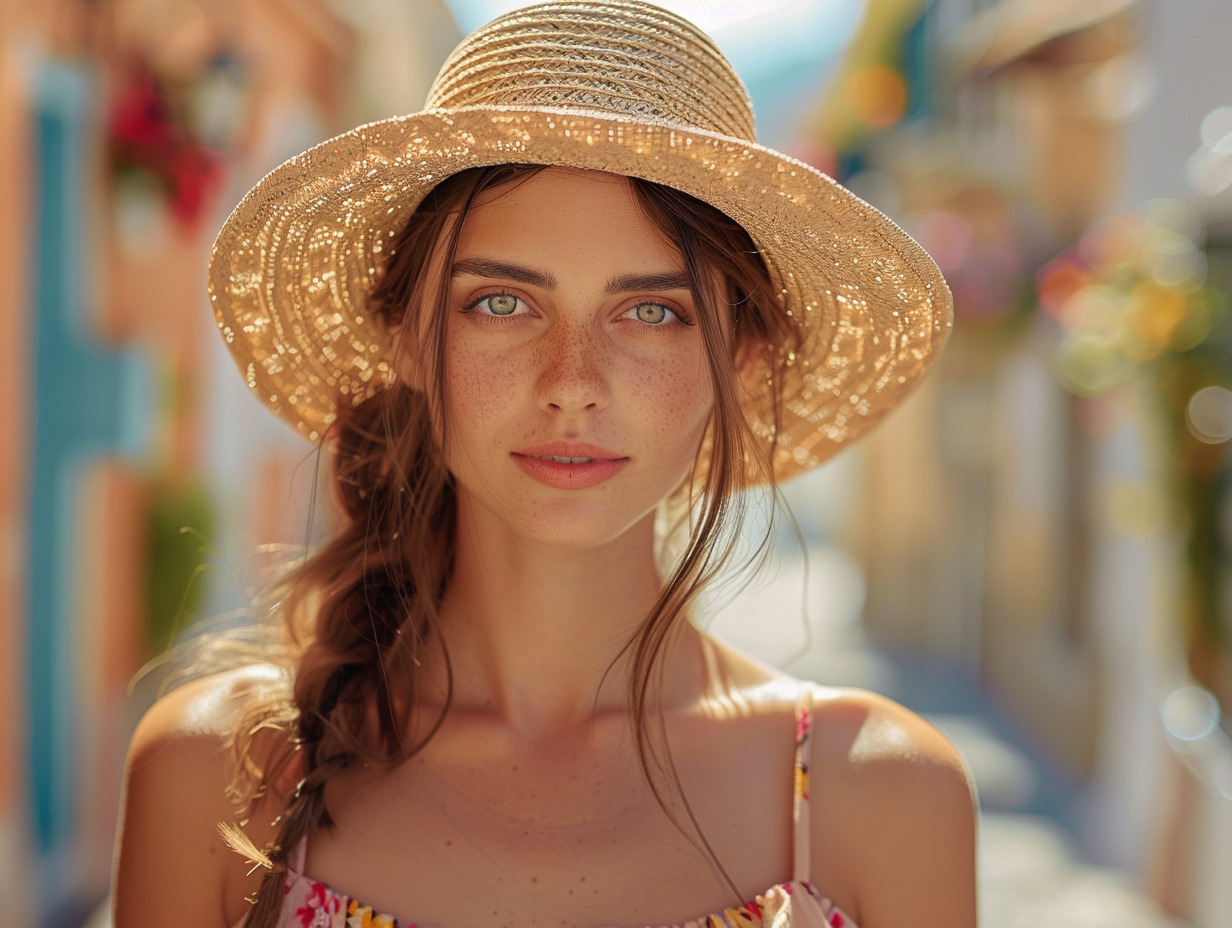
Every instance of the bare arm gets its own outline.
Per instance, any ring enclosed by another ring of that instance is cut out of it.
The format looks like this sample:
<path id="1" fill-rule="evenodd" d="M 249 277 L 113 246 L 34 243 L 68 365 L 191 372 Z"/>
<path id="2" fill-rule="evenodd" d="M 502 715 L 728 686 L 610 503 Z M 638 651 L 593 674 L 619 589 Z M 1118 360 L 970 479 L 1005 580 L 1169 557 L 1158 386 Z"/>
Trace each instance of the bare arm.
<path id="1" fill-rule="evenodd" d="M 820 776 L 813 780 L 823 808 L 813 819 L 814 848 L 824 841 L 839 845 L 842 863 L 834 863 L 845 898 L 838 900 L 862 928 L 973 928 L 976 924 L 976 802 L 968 773 L 960 755 L 947 738 L 927 722 L 897 704 L 871 693 L 849 692 L 827 709 L 840 721 L 813 751 Z M 835 855 L 823 854 L 821 860 L 833 861 Z M 818 873 L 818 883 L 830 875 Z"/>
<path id="2" fill-rule="evenodd" d="M 228 777 L 224 743 L 234 709 L 239 673 L 199 680 L 176 690 L 159 701 L 140 722 L 129 750 L 116 851 L 112 911 L 116 928 L 152 928 L 175 924 L 179 928 L 231 928 L 248 909 L 243 897 L 256 889 L 261 874 L 248 877 L 245 860 L 225 846 L 218 832 L 218 823 L 234 821 L 238 812 L 225 793 Z M 258 842 L 266 836 L 252 834 Z"/>

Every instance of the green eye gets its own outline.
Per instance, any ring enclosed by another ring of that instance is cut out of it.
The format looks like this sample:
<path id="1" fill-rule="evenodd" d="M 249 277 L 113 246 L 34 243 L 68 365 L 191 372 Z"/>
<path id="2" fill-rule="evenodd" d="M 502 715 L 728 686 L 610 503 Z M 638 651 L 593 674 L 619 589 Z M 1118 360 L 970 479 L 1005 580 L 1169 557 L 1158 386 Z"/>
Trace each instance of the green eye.
<path id="1" fill-rule="evenodd" d="M 639 321 L 653 325 L 661 324 L 666 320 L 670 310 L 661 304 L 648 302 L 640 304 L 634 308 L 634 312 Z"/>
<path id="2" fill-rule="evenodd" d="M 516 311 L 519 301 L 518 297 L 508 294 L 496 294 L 485 298 L 482 302 L 486 303 L 488 311 L 494 315 L 506 316 L 512 314 Z"/>

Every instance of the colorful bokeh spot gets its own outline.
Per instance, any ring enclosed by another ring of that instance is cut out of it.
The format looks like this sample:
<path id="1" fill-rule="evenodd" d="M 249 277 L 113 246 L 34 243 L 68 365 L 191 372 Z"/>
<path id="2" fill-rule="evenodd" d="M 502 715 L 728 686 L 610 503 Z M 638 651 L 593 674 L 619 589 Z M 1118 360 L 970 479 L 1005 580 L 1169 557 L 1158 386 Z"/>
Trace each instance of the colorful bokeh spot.
<path id="1" fill-rule="evenodd" d="M 870 129 L 883 129 L 892 126 L 902 118 L 906 111 L 908 97 L 905 82 L 899 73 L 889 65 L 877 63 L 859 67 L 848 76 L 844 86 L 845 98 L 857 118 Z"/>
<path id="2" fill-rule="evenodd" d="M 1061 324 L 1062 334 L 1055 359 L 1062 383 L 1079 396 L 1095 396 L 1124 382 L 1135 371 L 1135 365 L 1154 362 L 1168 352 L 1186 352 L 1201 344 L 1211 331 L 1212 319 L 1219 305 L 1219 295 L 1206 285 L 1206 258 L 1196 242 L 1199 226 L 1186 206 L 1170 201 L 1157 201 L 1144 216 L 1114 216 L 1095 224 L 1073 248 L 1044 265 L 1036 275 L 1036 293 L 1041 309 Z"/>

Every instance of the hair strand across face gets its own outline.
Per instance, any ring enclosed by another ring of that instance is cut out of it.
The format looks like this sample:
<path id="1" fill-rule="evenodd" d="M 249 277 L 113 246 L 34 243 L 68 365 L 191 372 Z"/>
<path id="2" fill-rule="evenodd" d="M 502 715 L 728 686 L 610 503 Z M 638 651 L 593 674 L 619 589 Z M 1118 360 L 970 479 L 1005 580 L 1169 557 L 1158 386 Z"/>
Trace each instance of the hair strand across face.
<path id="1" fill-rule="evenodd" d="M 421 727 L 414 714 L 418 668 L 430 645 L 445 663 L 449 682 L 449 656 L 437 631 L 441 600 L 452 568 L 455 507 L 453 484 L 441 450 L 448 421 L 442 394 L 448 278 L 463 220 L 479 194 L 529 178 L 538 166 L 504 165 L 465 171 L 446 179 L 419 206 L 395 241 L 382 275 L 369 297 L 370 308 L 395 335 L 395 366 L 407 376 L 356 406 L 341 404 L 332 430 L 334 483 L 341 518 L 334 538 L 282 574 L 269 599 L 284 628 L 293 686 L 249 703 L 236 731 L 237 794 L 253 798 L 287 760 L 255 757 L 257 733 L 271 726 L 289 727 L 287 747 L 301 751 L 304 771 L 272 847 L 263 852 L 269 867 L 247 928 L 275 925 L 288 854 L 313 828 L 331 823 L 323 798 L 325 783 L 358 760 L 395 764 L 422 750 L 448 711 L 451 682 L 440 714 Z M 664 503 L 671 523 L 687 536 L 664 569 L 666 578 L 657 601 L 624 651 L 629 660 L 629 707 L 640 763 L 657 802 L 680 828 L 676 807 L 658 783 L 665 774 L 706 855 L 727 878 L 692 816 L 664 742 L 648 724 L 665 646 L 704 586 L 731 560 L 743 505 L 741 494 L 750 480 L 774 486 L 771 457 L 777 435 L 755 436 L 742 410 L 737 357 L 790 343 L 790 327 L 774 297 L 774 287 L 753 242 L 742 228 L 712 207 L 669 187 L 631 178 L 636 200 L 657 229 L 680 250 L 699 316 L 714 400 L 710 423 L 691 477 Z"/>

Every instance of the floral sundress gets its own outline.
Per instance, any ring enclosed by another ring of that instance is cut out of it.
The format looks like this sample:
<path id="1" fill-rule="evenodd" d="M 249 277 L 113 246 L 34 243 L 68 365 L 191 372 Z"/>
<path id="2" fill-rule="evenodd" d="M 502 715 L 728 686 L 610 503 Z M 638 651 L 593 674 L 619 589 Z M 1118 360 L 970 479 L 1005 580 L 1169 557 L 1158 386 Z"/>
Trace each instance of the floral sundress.
<path id="1" fill-rule="evenodd" d="M 857 928 L 847 915 L 820 893 L 808 879 L 810 850 L 809 831 L 809 791 L 808 750 L 811 722 L 810 690 L 805 688 L 799 699 L 796 714 L 793 808 L 794 876 L 791 881 L 775 885 L 743 905 L 664 928 Z M 349 896 L 303 874 L 306 851 L 306 839 L 297 846 L 291 858 L 284 890 L 285 895 L 278 928 L 430 928 L 414 922 L 401 924 L 392 916 L 378 913 Z"/>

